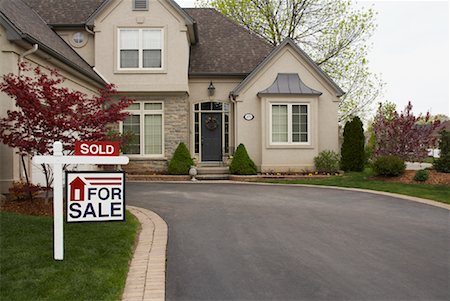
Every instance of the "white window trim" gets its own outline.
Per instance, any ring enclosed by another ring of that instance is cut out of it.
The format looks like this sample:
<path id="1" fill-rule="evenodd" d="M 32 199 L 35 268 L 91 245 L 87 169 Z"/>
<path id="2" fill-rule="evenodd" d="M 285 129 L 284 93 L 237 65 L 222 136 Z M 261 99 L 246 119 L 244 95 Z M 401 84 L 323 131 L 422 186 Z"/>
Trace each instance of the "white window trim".
<path id="1" fill-rule="evenodd" d="M 269 139 L 270 145 L 277 146 L 293 145 L 306 146 L 311 146 L 311 120 L 310 103 L 284 102 L 269 102 Z M 272 127 L 272 116 L 273 118 L 272 111 L 273 105 L 286 105 L 288 109 L 288 142 L 273 142 Z M 307 105 L 307 129 L 308 127 L 307 134 L 307 142 L 292 142 L 292 105 Z"/>
<path id="2" fill-rule="evenodd" d="M 127 27 L 117 28 L 117 70 L 120 71 L 163 71 L 165 64 L 165 32 L 164 28 L 160 27 L 147 27 L 143 28 Z M 142 31 L 145 30 L 161 30 L 161 67 L 157 68 L 146 68 L 142 67 L 143 62 L 143 58 L 142 37 L 143 36 Z M 120 58 L 121 60 L 121 50 L 120 46 L 121 36 L 121 30 L 139 30 L 139 50 L 138 48 L 139 68 L 122 68 Z"/>
<path id="3" fill-rule="evenodd" d="M 164 106 L 164 102 L 160 101 L 139 101 L 140 107 L 140 110 L 123 110 L 126 112 L 130 113 L 131 115 L 135 115 L 139 114 L 140 118 L 140 154 L 124 154 L 131 158 L 164 158 L 165 150 L 165 127 Z M 148 116 L 149 114 L 154 115 L 159 114 L 163 117 L 161 119 L 162 125 L 162 135 L 161 144 L 162 142 L 161 154 L 145 154 L 145 127 L 144 122 L 146 113 Z M 161 104 L 161 110 L 145 110 L 145 104 L 157 104 Z M 120 132 L 123 133 L 123 122 L 120 122 Z"/>

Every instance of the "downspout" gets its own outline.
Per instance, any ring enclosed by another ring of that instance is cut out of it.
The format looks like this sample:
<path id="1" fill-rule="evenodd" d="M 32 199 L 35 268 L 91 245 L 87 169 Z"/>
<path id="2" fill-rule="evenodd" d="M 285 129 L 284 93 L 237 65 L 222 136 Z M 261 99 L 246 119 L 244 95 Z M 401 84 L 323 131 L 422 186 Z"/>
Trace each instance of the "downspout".
<path id="1" fill-rule="evenodd" d="M 233 155 L 234 157 L 234 151 L 236 150 L 237 146 L 237 138 L 238 130 L 237 121 L 238 123 L 237 116 L 237 107 L 236 94 L 235 96 L 232 92 L 229 94 L 229 98 L 234 105 L 233 112 L 234 126 L 233 124 L 234 142 L 233 148 L 234 146 Z"/>
<path id="2" fill-rule="evenodd" d="M 34 44 L 32 48 L 19 55 L 18 62 L 18 74 L 20 77 L 21 73 L 21 70 L 20 65 L 25 57 L 34 53 L 38 50 L 38 44 Z"/>
<path id="3" fill-rule="evenodd" d="M 86 32 L 87 32 L 92 35 L 95 35 L 95 32 L 90 29 L 89 28 L 86 24 L 85 27 Z"/>
<path id="4" fill-rule="evenodd" d="M 19 55 L 18 62 L 18 75 L 20 78 L 21 74 L 21 66 L 20 66 L 26 56 L 30 55 L 34 53 L 39 49 L 38 44 L 34 44 L 32 48 Z M 25 167 L 25 163 L 24 156 L 26 155 L 20 154 L 20 158 L 23 165 L 22 166 L 19 161 L 19 173 L 20 180 L 23 180 L 23 175 L 24 175 L 27 182 L 28 183 L 30 183 L 28 175 Z M 31 162 L 32 161 L 28 160 L 28 170 L 31 171 Z M 30 195 L 30 196 L 32 200 L 31 193 Z"/>

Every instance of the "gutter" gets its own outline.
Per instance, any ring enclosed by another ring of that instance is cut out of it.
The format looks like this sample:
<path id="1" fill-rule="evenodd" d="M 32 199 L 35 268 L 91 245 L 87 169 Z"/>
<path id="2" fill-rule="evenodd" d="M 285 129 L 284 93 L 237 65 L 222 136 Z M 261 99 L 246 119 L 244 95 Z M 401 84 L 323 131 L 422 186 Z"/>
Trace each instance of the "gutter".
<path id="1" fill-rule="evenodd" d="M 62 55 L 49 47 L 41 43 L 31 36 L 27 34 L 22 34 L 23 39 L 33 44 L 39 44 L 41 50 L 49 54 L 82 74 L 93 80 L 102 86 L 104 86 L 105 82 L 103 80 L 100 75 L 99 75 L 93 70 L 98 77 L 99 78 L 94 77 L 85 70 Z"/>

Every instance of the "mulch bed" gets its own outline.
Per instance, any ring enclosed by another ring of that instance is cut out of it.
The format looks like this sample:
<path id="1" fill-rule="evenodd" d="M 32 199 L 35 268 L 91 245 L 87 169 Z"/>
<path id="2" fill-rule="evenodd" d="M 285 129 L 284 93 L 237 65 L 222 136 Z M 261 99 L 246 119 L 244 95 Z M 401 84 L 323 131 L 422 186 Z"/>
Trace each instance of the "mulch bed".
<path id="1" fill-rule="evenodd" d="M 388 182 L 395 182 L 409 184 L 420 184 L 445 185 L 450 185 L 450 173 L 441 173 L 433 170 L 429 170 L 429 177 L 427 181 L 422 182 L 413 180 L 416 172 L 415 170 L 407 170 L 404 174 L 398 177 L 381 177 L 379 176 L 373 177 L 370 179 L 383 181 Z"/>
<path id="2" fill-rule="evenodd" d="M 26 215 L 43 216 L 53 216 L 53 208 L 52 201 L 47 202 L 43 199 L 35 199 L 32 201 L 27 200 L 19 201 L 5 200 L 0 203 L 0 207 L 1 211 L 13 212 Z"/>

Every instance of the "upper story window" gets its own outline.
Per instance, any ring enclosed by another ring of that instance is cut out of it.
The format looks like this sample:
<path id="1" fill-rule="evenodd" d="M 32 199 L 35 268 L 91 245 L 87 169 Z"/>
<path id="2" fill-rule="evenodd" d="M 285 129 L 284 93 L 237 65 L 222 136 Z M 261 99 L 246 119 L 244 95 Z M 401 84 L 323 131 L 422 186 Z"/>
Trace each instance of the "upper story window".
<path id="1" fill-rule="evenodd" d="M 148 10 L 148 0 L 133 0 L 133 10 Z"/>
<path id="2" fill-rule="evenodd" d="M 161 69 L 163 64 L 162 60 L 163 50 L 163 29 L 134 29 L 128 28 L 126 29 L 119 29 L 118 35 L 119 47 L 119 69 Z"/>
<path id="3" fill-rule="evenodd" d="M 271 144 L 309 144 L 310 140 L 309 133 L 309 104 L 282 104 L 274 103 L 270 105 L 271 111 Z"/>

